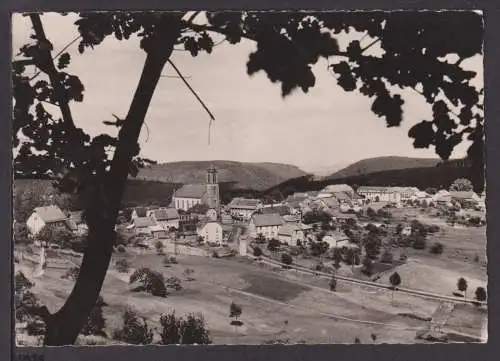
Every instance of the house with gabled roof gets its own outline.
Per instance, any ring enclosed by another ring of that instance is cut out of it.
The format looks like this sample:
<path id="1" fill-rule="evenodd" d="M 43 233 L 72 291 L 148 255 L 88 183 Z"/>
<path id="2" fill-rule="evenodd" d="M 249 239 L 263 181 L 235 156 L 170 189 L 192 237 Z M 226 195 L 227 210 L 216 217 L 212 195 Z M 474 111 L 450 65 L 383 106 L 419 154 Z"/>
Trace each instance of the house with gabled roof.
<path id="1" fill-rule="evenodd" d="M 179 225 L 180 219 L 179 212 L 174 208 L 161 208 L 148 211 L 148 217 L 153 220 L 155 224 L 161 227 L 165 230 L 169 230 L 171 228 L 179 229 Z"/>
<path id="2" fill-rule="evenodd" d="M 273 238 L 278 239 L 279 228 L 283 225 L 284 221 L 279 214 L 274 213 L 272 214 L 254 214 L 251 218 L 248 228 L 250 235 L 255 238 L 260 234 L 267 239 L 271 239 Z"/>
<path id="3" fill-rule="evenodd" d="M 26 224 L 32 236 L 36 236 L 45 226 L 49 225 L 57 227 L 69 228 L 68 223 L 68 217 L 64 213 L 58 206 L 54 205 L 49 205 L 51 206 L 38 207 L 33 210 L 33 212 L 27 220 Z"/>
<path id="4" fill-rule="evenodd" d="M 297 246 L 298 242 L 303 242 L 305 237 L 304 232 L 301 226 L 297 223 L 286 223 L 279 227 L 278 234 L 278 239 L 281 243 L 285 243 L 291 246 Z"/>
<path id="5" fill-rule="evenodd" d="M 147 217 L 148 208 L 146 207 L 135 207 L 132 211 L 131 216 L 131 220 L 133 220 L 137 218 L 146 217 Z"/>
<path id="6" fill-rule="evenodd" d="M 236 218 L 240 218 L 246 220 L 250 219 L 253 213 L 260 209 L 262 206 L 262 202 L 258 199 L 253 199 L 238 197 L 232 199 L 228 206 L 231 215 Z"/>
<path id="7" fill-rule="evenodd" d="M 155 222 L 153 220 L 148 217 L 140 217 L 134 219 L 131 224 L 137 234 L 140 234 L 151 235 L 152 233 L 153 226 L 155 226 Z"/>

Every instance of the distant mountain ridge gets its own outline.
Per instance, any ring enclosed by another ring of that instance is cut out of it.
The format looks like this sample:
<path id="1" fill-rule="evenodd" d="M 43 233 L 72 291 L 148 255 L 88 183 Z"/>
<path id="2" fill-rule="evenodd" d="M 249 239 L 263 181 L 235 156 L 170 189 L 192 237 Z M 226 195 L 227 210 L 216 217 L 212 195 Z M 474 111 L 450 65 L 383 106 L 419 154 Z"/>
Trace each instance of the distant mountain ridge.
<path id="1" fill-rule="evenodd" d="M 220 183 L 232 183 L 233 187 L 247 189 L 264 190 L 277 185 L 290 179 L 300 177 L 308 174 L 294 165 L 267 162 L 257 163 L 242 162 L 219 160 L 212 161 L 184 161 L 159 164 L 140 169 L 139 173 L 136 178 L 142 180 L 181 184 L 192 183 L 204 183 L 206 180 L 206 169 L 213 166 L 218 170 L 218 178 Z"/>
<path id="2" fill-rule="evenodd" d="M 330 180 L 366 175 L 372 173 L 387 171 L 408 169 L 434 167 L 440 163 L 441 159 L 423 158 L 417 158 L 394 156 L 385 156 L 381 157 L 377 157 L 360 160 L 324 178 Z"/>

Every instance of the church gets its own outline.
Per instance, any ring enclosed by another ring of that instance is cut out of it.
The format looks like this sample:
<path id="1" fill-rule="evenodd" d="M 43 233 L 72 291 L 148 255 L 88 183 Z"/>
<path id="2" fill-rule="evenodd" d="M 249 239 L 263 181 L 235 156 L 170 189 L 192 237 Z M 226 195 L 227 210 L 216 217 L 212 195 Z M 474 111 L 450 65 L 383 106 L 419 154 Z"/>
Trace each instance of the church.
<path id="1" fill-rule="evenodd" d="M 173 206 L 177 209 L 186 211 L 198 204 L 208 205 L 210 216 L 213 220 L 218 220 L 220 213 L 220 205 L 219 186 L 217 178 L 217 171 L 213 166 L 212 168 L 207 169 L 206 182 L 205 184 L 185 184 L 174 192 L 172 200 Z"/>

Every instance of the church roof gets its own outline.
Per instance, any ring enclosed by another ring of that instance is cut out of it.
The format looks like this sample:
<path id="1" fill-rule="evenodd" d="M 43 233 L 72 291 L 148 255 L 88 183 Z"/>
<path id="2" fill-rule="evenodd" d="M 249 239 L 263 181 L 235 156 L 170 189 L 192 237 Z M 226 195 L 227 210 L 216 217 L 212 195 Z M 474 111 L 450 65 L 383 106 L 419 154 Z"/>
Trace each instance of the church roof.
<path id="1" fill-rule="evenodd" d="M 203 198 L 206 192 L 206 186 L 203 184 L 186 184 L 174 192 L 174 197 L 179 198 L 195 198 L 199 199 Z"/>

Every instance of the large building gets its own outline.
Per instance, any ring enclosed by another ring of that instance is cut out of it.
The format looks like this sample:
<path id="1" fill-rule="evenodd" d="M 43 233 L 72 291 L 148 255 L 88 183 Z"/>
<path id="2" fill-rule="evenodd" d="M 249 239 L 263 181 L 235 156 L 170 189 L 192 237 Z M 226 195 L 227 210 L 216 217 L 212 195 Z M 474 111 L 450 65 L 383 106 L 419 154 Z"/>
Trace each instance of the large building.
<path id="1" fill-rule="evenodd" d="M 231 215 L 236 218 L 239 218 L 247 220 L 252 216 L 252 214 L 262 207 L 262 202 L 257 199 L 253 199 L 241 198 L 237 197 L 232 199 L 232 200 L 228 205 L 229 210 Z"/>
<path id="2" fill-rule="evenodd" d="M 198 204 L 202 204 L 206 205 L 211 209 L 215 209 L 218 216 L 220 213 L 220 201 L 219 186 L 217 178 L 217 172 L 215 168 L 212 167 L 207 170 L 206 184 L 186 184 L 175 191 L 172 200 L 173 205 L 177 210 L 181 209 L 185 211 Z"/>
<path id="3" fill-rule="evenodd" d="M 394 189 L 390 187 L 378 187 L 374 186 L 366 187 L 363 186 L 358 189 L 358 194 L 373 202 L 390 202 L 399 203 L 401 200 L 401 193 Z"/>
<path id="4" fill-rule="evenodd" d="M 68 217 L 64 214 L 60 208 L 54 205 L 49 206 L 35 208 L 33 212 L 26 222 L 26 224 L 30 232 L 33 236 L 37 235 L 46 225 L 50 225 L 54 227 L 68 228 Z"/>
<path id="5" fill-rule="evenodd" d="M 248 229 L 251 236 L 255 238 L 260 235 L 267 239 L 271 239 L 273 238 L 278 239 L 279 228 L 283 225 L 284 221 L 282 219 L 279 214 L 254 214 L 251 218 Z"/>

